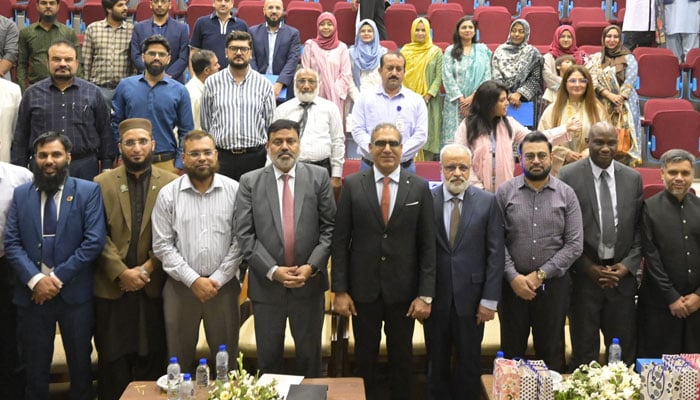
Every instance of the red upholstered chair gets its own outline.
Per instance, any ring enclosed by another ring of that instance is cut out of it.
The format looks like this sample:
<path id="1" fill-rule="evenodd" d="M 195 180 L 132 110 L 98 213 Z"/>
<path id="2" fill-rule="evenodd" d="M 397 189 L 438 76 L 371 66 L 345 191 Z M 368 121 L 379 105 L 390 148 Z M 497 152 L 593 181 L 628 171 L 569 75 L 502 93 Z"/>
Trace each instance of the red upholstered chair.
<path id="1" fill-rule="evenodd" d="M 86 0 L 82 8 L 81 15 L 81 20 L 84 26 L 87 26 L 92 23 L 98 21 L 103 20 L 106 16 L 100 0 Z"/>
<path id="2" fill-rule="evenodd" d="M 392 40 L 381 40 L 380 43 L 381 46 L 385 47 L 388 51 L 392 52 L 393 51 L 397 51 L 398 49 L 398 45 Z"/>
<path id="3" fill-rule="evenodd" d="M 522 9 L 520 17 L 524 19 L 530 24 L 531 30 L 529 41 L 530 44 L 535 45 L 549 45 L 551 42 L 555 32 L 559 25 L 559 15 L 557 11 L 548 6 L 532 6 L 530 7 L 525 7 Z"/>
<path id="4" fill-rule="evenodd" d="M 285 22 L 299 30 L 301 43 L 305 43 L 309 39 L 317 37 L 317 27 L 316 22 L 319 15 L 324 11 L 321 3 L 300 1 L 299 0 L 290 2 L 286 12 Z"/>
<path id="5" fill-rule="evenodd" d="M 434 42 L 442 42 L 451 43 L 456 23 L 464 14 L 463 10 L 461 5 L 456 3 L 432 3 L 428 9 L 427 18 L 430 22 L 433 33 L 432 37 Z"/>
<path id="6" fill-rule="evenodd" d="M 384 18 L 388 36 L 389 39 L 394 41 L 400 47 L 407 43 L 411 42 L 411 26 L 413 21 L 417 18 L 418 14 L 415 7 L 411 4 L 399 4 L 392 4 L 386 11 Z"/>
<path id="7" fill-rule="evenodd" d="M 356 30 L 355 29 L 355 23 L 357 15 L 357 11 L 352 9 L 352 3 L 346 2 L 338 2 L 334 4 L 333 13 L 336 16 L 338 36 L 339 40 L 345 43 L 349 46 L 353 45 L 355 41 Z"/>
<path id="8" fill-rule="evenodd" d="M 686 82 L 688 88 L 686 92 L 686 98 L 696 103 L 700 103 L 700 88 L 698 87 L 700 82 L 700 48 L 695 48 L 690 50 L 686 56 L 686 61 L 682 64 L 682 68 L 686 71 L 685 83 Z"/>
<path id="9" fill-rule="evenodd" d="M 581 21 L 573 24 L 578 45 L 596 45 L 601 43 L 602 31 L 610 24 L 606 21 Z"/>
<path id="10" fill-rule="evenodd" d="M 420 15 L 426 15 L 429 7 L 434 2 L 431 0 L 402 0 L 404 3 L 414 5 L 416 9 L 416 12 Z"/>
<path id="11" fill-rule="evenodd" d="M 637 91 L 641 99 L 671 97 L 682 97 L 681 69 L 677 58 L 671 54 L 644 54 L 637 59 L 638 63 L 638 76 L 639 82 Z"/>
<path id="12" fill-rule="evenodd" d="M 478 38 L 479 42 L 487 44 L 493 43 L 498 44 L 504 43 L 508 37 L 510 26 L 512 20 L 511 15 L 505 7 L 495 6 L 489 7 L 480 7 L 475 10 L 474 20 L 478 22 Z"/>
<path id="13" fill-rule="evenodd" d="M 474 4 L 474 0 L 447 0 L 446 3 L 450 4 L 455 3 L 453 4 L 458 4 L 461 6 L 463 11 L 463 15 L 473 15 L 474 13 L 475 8 Z"/>
<path id="14" fill-rule="evenodd" d="M 192 34 L 197 20 L 201 17 L 210 15 L 213 11 L 211 4 L 195 3 L 189 4 L 187 9 L 185 18 L 186 22 L 189 26 L 190 38 Z"/>
<path id="15" fill-rule="evenodd" d="M 669 110 L 667 111 L 660 111 L 655 114 L 647 131 L 647 161 L 652 161 L 659 160 L 662 155 L 667 151 L 671 149 L 678 148 L 684 149 L 693 154 L 696 158 L 700 158 L 700 112 L 693 110 Z"/>
<path id="16" fill-rule="evenodd" d="M 519 0 L 486 0 L 485 5 L 488 7 L 492 7 L 497 6 L 504 7 L 507 9 L 511 16 L 518 16 L 520 13 L 520 9 L 521 5 Z"/>
<path id="17" fill-rule="evenodd" d="M 260 0 L 246 0 L 238 4 L 237 12 L 236 16 L 246 22 L 250 26 L 256 25 L 265 22 L 265 17 L 263 11 L 264 1 Z"/>

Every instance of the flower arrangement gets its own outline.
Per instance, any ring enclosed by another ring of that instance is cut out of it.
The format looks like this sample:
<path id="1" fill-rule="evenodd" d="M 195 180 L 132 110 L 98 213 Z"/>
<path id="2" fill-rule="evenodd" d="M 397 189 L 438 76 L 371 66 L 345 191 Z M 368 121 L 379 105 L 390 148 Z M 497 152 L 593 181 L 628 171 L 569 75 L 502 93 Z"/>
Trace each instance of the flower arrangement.
<path id="1" fill-rule="evenodd" d="M 641 380 L 639 375 L 635 373 L 632 366 L 628 367 L 622 362 L 616 362 L 603 366 L 594 361 L 587 365 L 581 365 L 555 389 L 555 400 L 640 400 Z"/>
<path id="2" fill-rule="evenodd" d="M 210 392 L 209 400 L 282 400 L 282 396 L 280 396 L 276 388 L 276 382 L 274 379 L 271 383 L 264 385 L 258 385 L 259 376 L 249 374 L 243 367 L 243 354 L 239 353 L 237 360 L 237 369 L 228 373 L 229 382 L 223 382 L 217 381 L 214 388 Z"/>

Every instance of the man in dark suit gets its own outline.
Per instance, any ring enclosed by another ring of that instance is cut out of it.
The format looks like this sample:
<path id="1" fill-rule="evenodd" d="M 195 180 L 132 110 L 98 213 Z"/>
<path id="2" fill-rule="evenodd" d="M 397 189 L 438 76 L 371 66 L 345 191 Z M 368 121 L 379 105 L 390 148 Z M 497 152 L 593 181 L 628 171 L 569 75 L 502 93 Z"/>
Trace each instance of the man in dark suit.
<path id="1" fill-rule="evenodd" d="M 332 291 L 336 293 L 334 308 L 340 315 L 353 316 L 355 347 L 356 374 L 364 379 L 368 400 L 378 399 L 376 366 L 382 325 L 386 334 L 390 373 L 391 399 L 409 399 L 411 394 L 412 338 L 415 319 L 422 321 L 429 317 L 435 289 L 435 244 L 432 196 L 425 180 L 400 168 L 402 151 L 401 136 L 394 124 L 382 123 L 374 128 L 369 146 L 373 161 L 373 167 L 347 177 L 341 192 L 332 246 L 333 263 Z"/>
<path id="2" fill-rule="evenodd" d="M 241 178 L 236 204 L 235 214 L 238 238 L 246 261 L 250 264 L 249 293 L 255 312 L 255 329 L 259 370 L 264 373 L 284 373 L 284 334 L 287 318 L 295 341 L 297 373 L 309 377 L 320 377 L 322 372 L 321 357 L 321 333 L 323 321 L 324 293 L 328 288 L 328 276 L 327 267 L 336 209 L 328 175 L 322 167 L 296 162 L 300 152 L 299 123 L 282 118 L 271 124 L 268 130 L 267 154 L 272 164 L 245 174 Z"/>
<path id="3" fill-rule="evenodd" d="M 600 122 L 591 126 L 587 140 L 590 157 L 564 167 L 559 178 L 573 188 L 578 199 L 583 219 L 583 252 L 571 268 L 573 286 L 570 330 L 573 352 L 570 365 L 572 369 L 595 360 L 599 362 L 600 330 L 604 336 L 606 346 L 610 345 L 613 338 L 619 338 L 623 349 L 622 358 L 627 365 L 635 363 L 636 343 L 635 314 L 636 275 L 639 269 L 641 258 L 640 220 L 643 201 L 642 183 L 640 173 L 614 160 L 618 145 L 616 132 L 613 126 L 606 122 Z"/>
<path id="4" fill-rule="evenodd" d="M 18 333 L 21 354 L 26 367 L 27 383 L 24 394 L 26 400 L 44 400 L 49 398 L 49 376 L 57 323 L 59 324 L 71 378 L 70 399 L 93 400 L 91 361 L 90 357 L 93 320 L 93 266 L 104 245 L 106 235 L 102 199 L 98 185 L 91 182 L 68 177 L 68 165 L 71 159 L 71 142 L 65 135 L 48 131 L 37 138 L 33 146 L 36 165 L 34 181 L 16 188 L 7 220 L 4 243 L 6 256 L 15 273 L 16 279 L 14 301 L 18 309 Z"/>
<path id="5" fill-rule="evenodd" d="M 139 73 L 143 73 L 146 68 L 142 55 L 142 44 L 145 39 L 153 35 L 157 34 L 165 36 L 170 46 L 170 59 L 165 71 L 167 76 L 184 84 L 185 80 L 184 72 L 188 68 L 189 60 L 189 25 L 177 21 L 169 16 L 171 5 L 171 0 L 150 0 L 150 5 L 153 12 L 153 17 L 135 24 L 130 45 L 131 51 L 131 60 L 136 67 Z"/>
<path id="6" fill-rule="evenodd" d="M 294 89 L 293 78 L 298 65 L 301 51 L 299 31 L 295 28 L 282 23 L 284 13 L 282 0 L 266 0 L 264 4 L 264 11 L 266 22 L 248 28 L 253 40 L 253 57 L 251 61 L 252 68 L 262 74 L 268 74 L 279 75 L 274 85 L 275 98 L 279 101 L 285 101 L 294 97 Z M 286 97 L 279 99 L 282 88 L 288 88 Z M 274 37 L 273 48 L 270 48 L 270 37 Z"/>
<path id="7" fill-rule="evenodd" d="M 155 146 L 152 135 L 152 125 L 148 119 L 135 118 L 122 121 L 119 125 L 120 138 L 119 147 L 124 165 L 96 176 L 95 181 L 100 185 L 104 202 L 108 235 L 94 277 L 95 313 L 95 343 L 98 354 L 98 397 L 102 400 L 119 399 L 129 382 L 139 380 L 154 380 L 161 376 L 166 367 L 167 353 L 161 291 L 166 278 L 160 262 L 152 253 L 151 215 L 158 193 L 163 186 L 178 177 L 174 174 L 151 165 Z"/>
<path id="8" fill-rule="evenodd" d="M 501 213 L 494 194 L 469 186 L 469 174 L 471 163 L 471 153 L 467 147 L 457 144 L 450 144 L 441 149 L 440 160 L 444 183 L 432 190 L 436 235 L 437 267 L 435 298 L 432 305 L 431 315 L 425 324 L 426 345 L 428 352 L 428 390 L 433 399 L 454 400 L 480 399 L 480 361 L 484 324 L 494 318 L 501 291 L 505 258 L 504 229 Z M 451 367 L 453 346 L 456 352 L 456 364 L 453 372 Z"/>

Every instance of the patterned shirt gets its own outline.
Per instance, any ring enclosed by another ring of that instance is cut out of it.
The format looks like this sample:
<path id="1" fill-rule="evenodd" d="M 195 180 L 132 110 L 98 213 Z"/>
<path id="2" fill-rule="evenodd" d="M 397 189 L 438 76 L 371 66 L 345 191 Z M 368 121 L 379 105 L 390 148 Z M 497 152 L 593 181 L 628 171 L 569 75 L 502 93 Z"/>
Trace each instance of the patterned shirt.
<path id="1" fill-rule="evenodd" d="M 135 72 L 130 60 L 130 43 L 133 31 L 133 23 L 124 20 L 119 27 L 114 28 L 105 20 L 90 23 L 85 32 L 83 47 L 83 65 L 85 78 L 99 86 L 115 88 L 121 79 L 131 75 Z"/>
<path id="2" fill-rule="evenodd" d="M 263 76 L 249 67 L 247 74 L 240 84 L 236 83 L 229 68 L 210 76 L 206 80 L 200 110 L 202 129 L 210 133 L 215 139 L 217 147 L 228 150 L 254 147 L 262 145 L 267 142 L 267 128 L 271 124 L 275 107 L 275 102 L 272 84 Z"/>
<path id="3" fill-rule="evenodd" d="M 48 64 L 48 49 L 53 42 L 60 39 L 71 41 L 78 49 L 78 58 L 80 61 L 80 46 L 74 30 L 61 23 L 55 22 L 48 31 L 41 27 L 38 22 L 32 24 L 28 27 L 22 29 L 19 34 L 19 47 L 17 71 L 17 80 L 23 92 L 27 89 L 26 81 L 28 77 L 29 83 L 32 84 L 42 79 L 49 77 Z M 78 76 L 81 76 L 81 70 L 78 70 Z"/>

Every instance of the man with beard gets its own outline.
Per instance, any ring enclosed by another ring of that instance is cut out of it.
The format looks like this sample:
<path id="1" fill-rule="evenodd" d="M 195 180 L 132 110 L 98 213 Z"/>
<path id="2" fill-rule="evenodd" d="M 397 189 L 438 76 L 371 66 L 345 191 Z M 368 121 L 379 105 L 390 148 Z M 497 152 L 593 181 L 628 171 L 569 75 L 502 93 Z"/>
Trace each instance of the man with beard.
<path id="1" fill-rule="evenodd" d="M 126 20 L 128 13 L 127 0 L 102 0 L 102 6 L 107 17 L 103 20 L 90 23 L 85 32 L 83 46 L 83 67 L 85 79 L 94 83 L 99 87 L 108 104 L 110 104 L 115 89 L 120 80 L 133 74 L 134 69 L 130 60 L 130 42 L 133 31 L 133 23 Z"/>
<path id="2" fill-rule="evenodd" d="M 234 31 L 227 36 L 226 54 L 229 64 L 227 68 L 209 77 L 205 83 L 200 112 L 202 128 L 213 136 L 219 153 L 222 174 L 239 181 L 241 174 L 264 166 L 266 159 L 267 128 L 272 121 L 275 105 L 272 84 L 264 77 L 250 67 L 252 48 L 252 38 L 248 32 Z"/>
<path id="3" fill-rule="evenodd" d="M 299 62 L 301 49 L 299 32 L 296 28 L 289 26 L 282 22 L 284 11 L 282 0 L 266 0 L 263 7 L 266 22 L 251 27 L 249 31 L 253 39 L 253 56 L 251 63 L 252 68 L 262 74 L 268 74 L 277 75 L 277 79 L 273 86 L 275 98 L 282 102 L 294 97 L 293 76 Z M 287 96 L 280 99 L 280 94 L 283 88 L 287 88 Z"/>
<path id="4" fill-rule="evenodd" d="M 671 149 L 661 156 L 661 174 L 667 189 L 645 200 L 642 222 L 642 246 L 645 259 L 645 269 L 639 294 L 638 312 L 639 332 L 638 357 L 659 357 L 663 354 L 700 353 L 700 276 L 699 259 L 700 249 L 700 199 L 691 191 L 694 175 L 695 157 L 687 151 L 680 149 Z"/>
<path id="5" fill-rule="evenodd" d="M 154 35 L 144 40 L 141 56 L 147 68 L 143 74 L 123 79 L 116 88 L 112 102 L 112 129 L 114 143 L 119 141 L 118 125 L 127 118 L 147 118 L 152 124 L 155 143 L 154 165 L 171 172 L 178 173 L 182 167 L 182 140 L 185 134 L 194 128 L 190 98 L 185 86 L 165 75 L 165 68 L 170 59 L 170 46 L 168 41 L 163 35 Z M 173 132 L 177 127 L 177 138 Z"/>
<path id="6" fill-rule="evenodd" d="M 319 76 L 315 70 L 303 68 L 297 71 L 294 78 L 296 90 L 296 97 L 277 107 L 273 119 L 288 119 L 298 121 L 300 126 L 300 150 L 298 161 L 314 164 L 325 168 L 331 178 L 331 186 L 339 192 L 341 185 L 345 151 L 343 126 L 341 116 L 335 104 L 325 99 L 318 97 L 319 87 Z"/>
<path id="7" fill-rule="evenodd" d="M 71 161 L 71 143 L 67 136 L 54 132 L 45 132 L 33 144 L 36 167 L 33 182 L 16 187 L 7 220 L 4 245 L 6 257 L 16 276 L 14 302 L 17 306 L 19 348 L 25 367 L 27 382 L 24 391 L 24 400 L 44 400 L 49 398 L 50 371 L 57 322 L 60 328 L 71 381 L 69 395 L 71 399 L 93 400 L 91 357 L 91 343 L 93 320 L 93 276 L 94 264 L 104 247 L 106 234 L 102 198 L 99 188 L 95 183 L 68 176 L 68 165 Z"/>
<path id="8" fill-rule="evenodd" d="M 594 361 L 599 361 L 600 333 L 604 335 L 606 349 L 614 338 L 618 338 L 623 348 L 622 359 L 627 365 L 635 363 L 636 346 L 635 298 L 638 286 L 636 276 L 640 268 L 641 256 L 641 217 L 643 202 L 642 179 L 638 172 L 614 160 L 618 144 L 616 129 L 608 122 L 599 122 L 592 125 L 589 131 L 587 141 L 590 156 L 568 165 L 561 170 L 559 179 L 571 186 L 576 193 L 583 217 L 584 241 L 583 253 L 571 268 L 572 292 L 570 327 L 572 349 L 571 368 Z"/>
<path id="9" fill-rule="evenodd" d="M 425 334 L 428 353 L 428 390 L 433 399 L 480 399 L 481 343 L 486 322 L 494 319 L 497 303 L 500 298 L 504 264 L 504 241 L 503 220 L 495 197 L 492 193 L 469 186 L 469 173 L 471 165 L 471 152 L 467 147 L 459 144 L 448 144 L 441 151 L 440 158 L 443 180 L 443 184 L 432 190 L 436 231 L 437 266 L 435 298 L 432 304 L 431 317 L 425 321 Z M 455 369 L 452 369 L 452 350 L 454 346 L 456 355 Z"/>
<path id="10" fill-rule="evenodd" d="M 228 61 L 225 50 L 226 46 L 226 39 L 229 34 L 234 31 L 248 31 L 248 26 L 244 20 L 235 17 L 233 12 L 234 0 L 212 0 L 212 4 L 214 11 L 212 14 L 200 17 L 195 23 L 192 36 L 190 40 L 191 51 L 194 53 L 201 49 L 213 51 L 216 55 L 222 68 L 228 67 Z"/>
<path id="11" fill-rule="evenodd" d="M 183 161 L 186 174 L 166 185 L 160 192 L 152 215 L 153 237 L 153 251 L 156 257 L 162 261 L 162 268 L 168 275 L 163 291 L 163 303 L 169 354 L 179 358 L 183 371 L 193 373 L 195 354 L 199 333 L 200 322 L 204 320 L 204 327 L 211 354 L 211 360 L 215 359 L 218 345 L 225 344 L 229 353 L 235 357 L 238 353 L 239 317 L 239 301 L 240 287 L 238 276 L 241 252 L 234 230 L 234 208 L 238 182 L 217 173 L 219 166 L 213 137 L 205 132 L 195 130 L 188 133 L 183 140 Z"/>
<path id="12" fill-rule="evenodd" d="M 151 215 L 158 193 L 163 186 L 177 178 L 173 173 L 152 166 L 154 144 L 151 123 L 145 119 L 135 118 L 122 121 L 119 126 L 120 138 L 119 146 L 124 164 L 115 169 L 97 176 L 95 180 L 100 186 L 104 203 L 107 228 L 107 238 L 94 277 L 95 313 L 95 343 L 98 354 L 98 399 L 118 399 L 130 381 L 157 379 L 166 368 L 167 350 L 163 339 L 165 332 L 161 294 L 165 278 L 160 262 L 152 253 Z"/>
<path id="13" fill-rule="evenodd" d="M 48 49 L 50 78 L 44 79 L 29 87 L 25 92 L 20 106 L 13 144 L 13 164 L 27 167 L 31 155 L 30 144 L 45 131 L 55 131 L 67 136 L 73 144 L 70 167 L 71 176 L 91 181 L 100 172 L 100 162 L 103 169 L 111 168 L 116 154 L 116 147 L 111 135 L 109 109 L 97 86 L 75 76 L 79 65 L 77 48 L 70 41 L 60 40 L 53 43 Z"/>
<path id="14" fill-rule="evenodd" d="M 399 52 L 388 52 L 381 57 L 379 71 L 382 81 L 382 85 L 377 87 L 374 92 L 361 97 L 355 104 L 351 117 L 352 135 L 362 157 L 361 169 L 371 168 L 373 164 L 369 147 L 371 134 L 376 125 L 383 123 L 390 123 L 395 125 L 401 134 L 403 150 L 401 160 L 401 167 L 415 172 L 413 161 L 416 155 L 427 141 L 428 119 L 428 114 L 425 100 L 415 92 L 402 85 L 404 77 L 406 60 Z"/>
<path id="15" fill-rule="evenodd" d="M 322 168 L 297 162 L 300 154 L 299 123 L 281 118 L 271 124 L 266 149 L 272 165 L 242 175 L 235 210 L 237 233 L 245 259 L 250 264 L 249 293 L 255 312 L 255 331 L 257 347 L 258 367 L 262 373 L 284 373 L 284 331 L 288 320 L 295 345 L 297 369 L 294 373 L 308 377 L 320 377 L 322 373 L 321 352 L 321 333 L 324 317 L 324 293 L 328 288 L 328 274 L 327 267 L 336 209 L 328 175 Z"/>
<path id="16" fill-rule="evenodd" d="M 170 17 L 171 0 L 150 0 L 150 7 L 153 13 L 153 17 L 135 24 L 130 45 L 131 60 L 140 74 L 146 70 L 147 61 L 143 56 L 144 51 L 143 44 L 146 39 L 154 35 L 163 35 L 169 43 L 169 58 L 165 70 L 167 76 L 184 84 L 185 80 L 184 74 L 189 64 L 189 26 Z"/>
<path id="17" fill-rule="evenodd" d="M 17 80 L 23 92 L 27 89 L 27 81 L 32 84 L 49 76 L 48 62 L 48 49 L 54 41 L 63 40 L 71 42 L 78 49 L 79 43 L 75 31 L 64 24 L 56 21 L 59 7 L 59 0 L 37 0 L 36 5 L 40 19 L 20 31 L 19 37 L 17 71 Z M 76 59 L 80 58 L 79 52 Z"/>
<path id="18" fill-rule="evenodd" d="M 536 357 L 545 361 L 549 368 L 558 371 L 564 371 L 564 322 L 569 303 L 570 281 L 567 270 L 582 253 L 583 241 L 582 217 L 576 194 L 570 187 L 551 175 L 551 144 L 542 132 L 535 131 L 526 135 L 518 147 L 523 174 L 507 181 L 498 188 L 496 197 L 504 218 L 506 251 L 505 266 L 505 281 L 498 309 L 501 331 L 501 348 L 507 358 L 525 357 L 531 327 Z"/>

